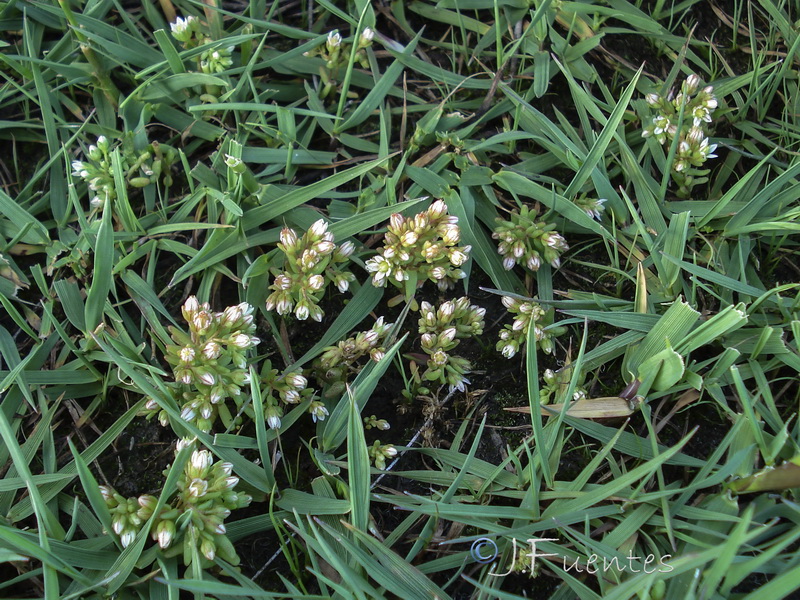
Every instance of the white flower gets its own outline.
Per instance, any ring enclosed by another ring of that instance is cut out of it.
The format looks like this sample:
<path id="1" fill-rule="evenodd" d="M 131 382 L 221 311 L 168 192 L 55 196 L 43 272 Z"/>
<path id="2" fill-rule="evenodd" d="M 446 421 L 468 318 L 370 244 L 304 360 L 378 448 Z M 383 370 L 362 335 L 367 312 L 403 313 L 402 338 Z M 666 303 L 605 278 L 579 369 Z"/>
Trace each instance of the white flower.
<path id="1" fill-rule="evenodd" d="M 457 267 L 462 265 L 468 260 L 468 256 L 464 251 L 458 250 L 454 250 L 449 253 L 449 258 L 452 265 Z M 469 247 L 468 246 L 464 248 L 465 252 Z"/>
<path id="2" fill-rule="evenodd" d="M 187 421 L 191 421 L 195 419 L 196 414 L 194 410 L 190 406 L 186 406 L 182 411 L 180 416 L 182 420 Z"/>
<path id="3" fill-rule="evenodd" d="M 309 309 L 306 304 L 301 302 L 296 306 L 295 311 L 295 315 L 298 320 L 306 320 L 309 315 Z"/>
<path id="4" fill-rule="evenodd" d="M 329 32 L 326 43 L 327 49 L 331 51 L 337 48 L 341 45 L 342 40 L 341 36 L 338 32 L 338 30 L 334 30 Z"/>
<path id="5" fill-rule="evenodd" d="M 229 168 L 234 169 L 240 168 L 244 164 L 241 158 L 238 158 L 229 154 L 225 154 L 225 163 Z"/>
<path id="6" fill-rule="evenodd" d="M 457 390 L 461 392 L 465 391 L 467 385 L 471 383 L 470 380 L 463 376 L 456 384 L 451 384 L 449 387 L 449 391 Z"/>
<path id="7" fill-rule="evenodd" d="M 394 446 L 390 445 L 387 445 L 383 447 L 382 452 L 387 458 L 392 458 L 396 456 L 397 454 L 397 450 Z"/>
<path id="8" fill-rule="evenodd" d="M 272 429 L 280 429 L 281 425 L 281 419 L 275 414 L 268 416 L 267 422 L 268 426 Z"/>
<path id="9" fill-rule="evenodd" d="M 375 32 L 371 28 L 367 27 L 361 32 L 360 39 L 360 46 L 365 47 L 371 44 L 374 38 Z"/>
<path id="10" fill-rule="evenodd" d="M 329 416 L 329 412 L 321 402 L 313 402 L 310 410 L 312 417 L 313 422 L 324 421 L 327 416 Z"/>
<path id="11" fill-rule="evenodd" d="M 135 533 L 132 531 L 127 531 L 121 535 L 120 539 L 121 545 L 125 548 L 133 542 L 135 538 Z"/>
<path id="12" fill-rule="evenodd" d="M 183 42 L 187 42 L 191 39 L 195 17 L 191 16 L 185 19 L 180 17 L 177 18 L 175 22 L 170 24 L 171 33 L 176 40 Z"/>

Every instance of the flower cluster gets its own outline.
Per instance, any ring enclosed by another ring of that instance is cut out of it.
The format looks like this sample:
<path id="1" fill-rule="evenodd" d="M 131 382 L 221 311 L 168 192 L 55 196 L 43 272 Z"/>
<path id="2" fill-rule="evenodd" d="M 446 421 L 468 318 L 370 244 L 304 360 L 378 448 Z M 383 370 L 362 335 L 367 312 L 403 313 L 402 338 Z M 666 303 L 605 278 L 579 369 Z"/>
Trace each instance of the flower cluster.
<path id="1" fill-rule="evenodd" d="M 449 354 L 464 338 L 481 335 L 483 331 L 485 310 L 475 305 L 471 305 L 467 297 L 462 297 L 456 300 L 446 301 L 436 308 L 427 302 L 421 302 L 420 309 L 419 330 L 422 348 L 429 357 L 426 371 L 420 376 L 423 380 L 449 384 L 450 391 L 457 389 L 462 392 L 470 381 L 466 376 L 471 370 L 472 366 L 467 359 Z"/>
<path id="2" fill-rule="evenodd" d="M 544 385 L 540 389 L 540 400 L 541 404 L 549 404 L 552 400 L 563 401 L 561 397 L 568 390 L 571 376 L 571 368 L 567 367 L 558 371 L 557 373 L 550 369 L 546 369 L 543 374 Z M 574 401 L 582 400 L 586 398 L 586 390 L 580 386 L 576 386 L 572 399 Z"/>
<path id="3" fill-rule="evenodd" d="M 391 444 L 382 445 L 379 440 L 376 440 L 371 447 L 368 448 L 368 453 L 376 468 L 383 471 L 386 467 L 386 460 L 394 458 L 397 454 L 397 449 Z"/>
<path id="4" fill-rule="evenodd" d="M 441 200 L 437 200 L 426 211 L 408 219 L 397 213 L 391 216 L 383 247 L 378 249 L 378 255 L 368 260 L 365 265 L 368 272 L 372 273 L 372 283 L 377 287 L 384 287 L 388 281 L 402 289 L 411 272 L 417 274 L 420 287 L 427 280 L 435 281 L 442 292 L 452 286 L 466 275 L 460 268 L 467 260 L 471 246 L 458 247 L 460 236 L 457 217 L 448 215 L 447 205 Z"/>
<path id="5" fill-rule="evenodd" d="M 154 142 L 140 152 L 135 151 L 132 140 L 126 136 L 121 147 L 120 160 L 124 179 L 127 185 L 134 188 L 142 188 L 158 181 L 162 174 L 164 185 L 171 185 L 172 181 L 170 173 L 171 165 L 177 161 L 178 155 L 172 147 Z M 117 196 L 111 153 L 113 148 L 105 136 L 101 136 L 88 148 L 86 160 L 76 160 L 72 162 L 73 175 L 81 178 L 87 183 L 92 195 L 90 202 L 91 207 L 101 209 L 106 202 L 113 201 Z"/>
<path id="6" fill-rule="evenodd" d="M 220 73 L 231 67 L 233 63 L 232 58 L 233 46 L 225 47 L 212 46 L 212 39 L 207 36 L 199 19 L 193 16 L 189 16 L 186 18 L 178 17 L 175 22 L 170 24 L 172 36 L 187 49 L 207 45 L 211 46 L 199 54 L 198 63 L 201 72 L 209 74 Z"/>
<path id="7" fill-rule="evenodd" d="M 560 266 L 560 256 L 568 247 L 566 241 L 561 235 L 554 231 L 556 225 L 548 224 L 541 220 L 536 220 L 538 214 L 536 210 L 523 205 L 519 211 L 515 210 L 509 214 L 509 220 L 497 218 L 497 223 L 492 238 L 500 240 L 497 252 L 503 256 L 503 265 L 506 270 L 511 270 L 517 263 L 522 264 L 532 271 L 537 271 L 545 260 L 555 267 Z M 599 208 L 592 209 L 599 214 Z"/>
<path id="8" fill-rule="evenodd" d="M 337 247 L 333 236 L 324 220 L 320 219 L 313 224 L 309 230 L 300 237 L 290 228 L 282 229 L 278 246 L 285 256 L 284 270 L 273 269 L 274 281 L 269 289 L 273 290 L 265 302 L 267 310 L 276 310 L 281 316 L 294 311 L 295 317 L 300 320 L 306 320 L 309 316 L 316 321 L 321 321 L 324 313 L 318 304 L 328 283 L 332 283 L 343 293 L 348 290 L 350 283 L 355 280 L 355 276 L 344 268 L 354 250 L 353 242 L 348 241 Z"/>
<path id="9" fill-rule="evenodd" d="M 250 496 L 240 491 L 234 491 L 240 479 L 232 474 L 232 467 L 230 463 L 215 462 L 210 452 L 206 450 L 195 450 L 177 483 L 178 493 L 166 504 L 152 521 L 150 535 L 168 555 L 178 554 L 182 548 L 184 564 L 189 565 L 197 552 L 211 562 L 217 555 L 232 564 L 238 564 L 239 560 L 231 543 L 226 536 L 224 521 L 234 509 L 248 506 L 251 500 Z M 112 528 L 120 537 L 121 544 L 126 548 L 153 515 L 158 501 L 154 496 L 145 494 L 136 498 L 124 498 L 109 486 L 100 486 L 100 490 L 112 516 Z"/>
<path id="10" fill-rule="evenodd" d="M 227 398 L 239 399 L 242 386 L 250 382 L 245 353 L 260 342 L 254 334 L 253 307 L 246 303 L 228 307 L 222 312 L 214 313 L 207 303 L 200 305 L 195 296 L 189 296 L 182 308 L 182 313 L 189 326 L 189 334 L 170 326 L 170 332 L 176 345 L 167 345 L 165 358 L 173 367 L 173 373 L 177 383 L 189 387 L 188 391 L 182 390 L 182 419 L 195 423 L 200 430 L 208 432 L 218 416 L 227 427 L 235 420 L 225 404 Z M 152 399 L 145 404 L 146 415 L 152 415 L 158 412 L 158 404 Z M 158 416 L 163 425 L 167 423 L 167 415 L 162 411 Z"/>
<path id="11" fill-rule="evenodd" d="M 590 217 L 599 220 L 605 207 L 604 206 L 606 199 L 599 199 L 587 197 L 581 197 L 575 199 L 573 202 Z"/>
<path id="12" fill-rule="evenodd" d="M 338 30 L 332 30 L 328 35 L 324 44 L 319 47 L 303 54 L 307 56 L 321 56 L 323 63 L 319 70 L 320 79 L 323 85 L 319 94 L 320 98 L 326 98 L 338 85 L 337 79 L 342 68 L 346 69 L 350 59 L 351 49 L 350 45 L 343 43 L 342 37 Z M 355 62 L 359 63 L 365 70 L 370 68 L 366 50 L 373 43 L 375 32 L 367 26 L 361 33 L 356 43 Z"/>
<path id="13" fill-rule="evenodd" d="M 262 392 L 266 423 L 272 429 L 280 429 L 284 405 L 297 405 L 305 400 L 313 397 L 313 390 L 309 388 L 307 379 L 298 371 L 294 371 L 281 375 L 277 369 L 273 369 L 270 361 L 266 361 L 262 369 Z M 309 411 L 314 421 L 323 420 L 328 415 L 328 411 L 321 402 L 314 401 L 310 403 Z M 245 412 L 250 416 L 254 416 L 252 403 L 245 408 Z"/>
<path id="14" fill-rule="evenodd" d="M 512 325 L 506 324 L 499 334 L 500 339 L 495 347 L 507 358 L 512 358 L 525 344 L 529 327 L 532 327 L 532 333 L 539 348 L 547 354 L 551 354 L 554 349 L 553 339 L 567 330 L 562 327 L 544 329 L 552 323 L 552 311 L 545 311 L 536 301 L 523 301 L 504 295 L 502 302 L 509 312 L 516 315 Z"/>
<path id="15" fill-rule="evenodd" d="M 385 343 L 394 323 L 385 323 L 383 317 L 379 317 L 371 329 L 359 333 L 324 349 L 321 355 L 313 364 L 317 379 L 325 388 L 324 397 L 333 398 L 341 396 L 345 389 L 345 385 L 351 376 L 359 371 L 358 361 L 365 356 L 376 362 L 382 358 L 386 352 Z"/>
<path id="16" fill-rule="evenodd" d="M 718 105 L 712 86 L 707 86 L 700 89 L 700 78 L 693 73 L 684 81 L 678 94 L 674 94 L 671 90 L 665 97 L 655 93 L 646 94 L 646 102 L 655 112 L 650 124 L 643 129 L 642 137 L 654 137 L 660 144 L 671 143 L 677 136 L 679 140 L 677 152 L 672 167 L 673 175 L 680 186 L 680 195 L 687 196 L 692 185 L 700 182 L 695 177 L 706 173 L 695 169 L 701 167 L 707 159 L 715 157 L 716 144 L 710 144 L 705 128 L 712 120 L 711 113 Z M 683 120 L 679 119 L 683 108 Z"/>
<path id="17" fill-rule="evenodd" d="M 202 52 L 200 56 L 200 68 L 203 73 L 213 74 L 222 72 L 232 66 L 233 62 L 231 57 L 233 52 L 233 46 L 228 47 L 214 48 Z"/>
<path id="18" fill-rule="evenodd" d="M 386 430 L 390 429 L 390 424 L 386 420 L 382 419 L 378 419 L 374 414 L 369 417 L 364 417 L 363 420 L 365 429 L 368 430 L 375 428 L 379 430 Z"/>

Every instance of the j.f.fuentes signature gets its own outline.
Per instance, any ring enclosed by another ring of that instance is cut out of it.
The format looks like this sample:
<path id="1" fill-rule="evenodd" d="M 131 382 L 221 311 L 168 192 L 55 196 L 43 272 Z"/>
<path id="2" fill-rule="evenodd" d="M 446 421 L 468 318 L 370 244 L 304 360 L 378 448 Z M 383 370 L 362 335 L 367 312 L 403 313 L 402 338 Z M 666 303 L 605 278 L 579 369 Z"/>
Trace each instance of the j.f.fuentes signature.
<path id="1" fill-rule="evenodd" d="M 568 572 L 572 570 L 579 572 L 596 573 L 601 570 L 605 572 L 611 569 L 621 572 L 628 571 L 632 573 L 652 573 L 658 571 L 664 573 L 672 571 L 674 567 L 664 562 L 672 557 L 667 554 L 658 558 L 654 555 L 635 556 L 629 551 L 628 556 L 621 560 L 617 557 L 608 558 L 594 554 L 589 555 L 583 565 L 578 558 L 570 565 L 567 557 L 562 557 L 564 570 Z M 536 558 L 555 557 L 559 554 L 538 552 L 536 544 L 540 542 L 558 542 L 558 538 L 531 538 L 526 541 L 530 546 L 530 551 L 520 556 L 516 539 L 512 538 L 512 551 L 510 568 L 504 573 L 495 573 L 490 570 L 489 575 L 497 577 L 506 576 L 515 571 L 525 573 L 527 569 L 532 576 L 535 572 Z M 470 553 L 477 562 L 484 564 L 492 562 L 498 558 L 499 552 L 497 544 L 489 538 L 477 538 L 471 546 Z M 530 566 L 522 569 L 517 569 L 520 559 L 530 559 Z M 643 567 L 639 569 L 635 568 L 643 560 Z"/>

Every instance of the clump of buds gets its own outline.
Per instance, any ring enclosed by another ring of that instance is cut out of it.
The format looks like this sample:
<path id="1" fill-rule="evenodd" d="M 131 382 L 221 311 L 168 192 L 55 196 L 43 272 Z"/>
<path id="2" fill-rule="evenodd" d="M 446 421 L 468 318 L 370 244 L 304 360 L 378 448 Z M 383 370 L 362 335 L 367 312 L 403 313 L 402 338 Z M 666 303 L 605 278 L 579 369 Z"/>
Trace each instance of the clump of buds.
<path id="1" fill-rule="evenodd" d="M 221 417 L 226 427 L 233 423 L 233 417 L 225 404 L 226 399 L 234 397 L 239 405 L 242 387 L 250 382 L 246 352 L 261 342 L 254 334 L 253 307 L 246 303 L 228 307 L 222 312 L 213 312 L 207 303 L 201 304 L 192 296 L 187 299 L 182 308 L 182 313 L 189 326 L 189 333 L 170 327 L 170 332 L 176 344 L 167 346 L 165 359 L 173 366 L 173 372 L 176 382 L 181 385 L 182 409 L 181 417 L 187 421 L 195 423 L 200 430 L 208 432 L 217 418 Z M 145 412 L 149 417 L 159 412 L 159 406 L 151 399 L 145 406 Z M 162 410 L 159 414 L 159 420 L 166 425 L 169 417 Z"/>
<path id="2" fill-rule="evenodd" d="M 178 155 L 172 147 L 154 142 L 141 151 L 135 150 L 132 138 L 126 135 L 120 147 L 120 163 L 126 185 L 133 188 L 143 188 L 162 179 L 164 185 L 171 185 L 172 179 L 170 172 L 171 166 L 178 160 Z M 106 202 L 115 200 L 118 193 L 114 176 L 111 144 L 105 136 L 101 136 L 88 148 L 85 161 L 76 160 L 72 162 L 73 175 L 81 178 L 87 183 L 92 196 L 90 203 L 91 208 L 101 209 Z"/>
<path id="3" fill-rule="evenodd" d="M 172 36 L 187 49 L 208 45 L 208 49 L 204 50 L 197 59 L 201 72 L 210 74 L 222 72 L 232 66 L 232 60 L 233 46 L 221 47 L 212 44 L 212 40 L 207 34 L 201 21 L 192 15 L 185 18 L 177 17 L 175 22 L 170 24 Z"/>
<path id="4" fill-rule="evenodd" d="M 314 370 L 317 379 L 324 388 L 323 396 L 327 398 L 333 398 L 341 396 L 345 389 L 346 382 L 363 368 L 357 362 L 366 356 L 377 363 L 386 353 L 385 343 L 394 324 L 384 322 L 384 317 L 379 317 L 371 329 L 359 333 L 324 349 L 321 355 L 314 363 Z"/>
<path id="5" fill-rule="evenodd" d="M 300 320 L 311 318 L 321 322 L 324 312 L 318 305 L 328 283 L 332 283 L 343 293 L 348 290 L 350 283 L 355 280 L 355 276 L 345 268 L 354 250 L 353 242 L 348 241 L 337 247 L 333 236 L 324 220 L 320 219 L 313 224 L 309 230 L 300 237 L 291 228 L 284 228 L 281 232 L 278 247 L 285 257 L 283 270 L 273 269 L 274 281 L 269 289 L 273 290 L 266 301 L 266 310 L 276 310 L 281 316 L 293 311 L 296 318 Z"/>
<path id="6" fill-rule="evenodd" d="M 706 128 L 712 121 L 711 112 L 719 106 L 711 85 L 700 88 L 700 78 L 693 73 L 684 81 L 678 94 L 674 94 L 671 89 L 665 97 L 655 93 L 647 94 L 645 99 L 650 108 L 655 112 L 650 124 L 643 129 L 642 137 L 654 137 L 662 145 L 670 145 L 677 135 L 679 139 L 677 152 L 672 167 L 672 174 L 679 187 L 679 196 L 688 197 L 693 185 L 704 182 L 708 178 L 697 178 L 708 174 L 708 170 L 697 170 L 709 159 L 715 157 L 716 144 L 711 144 L 707 136 Z M 683 118 L 681 119 L 681 109 L 683 109 Z"/>
<path id="7" fill-rule="evenodd" d="M 295 405 L 313 397 L 314 393 L 312 389 L 308 387 L 308 380 L 298 371 L 294 371 L 281 375 L 277 369 L 273 369 L 271 362 L 267 359 L 262 369 L 262 393 L 266 424 L 273 429 L 280 429 L 283 415 L 283 407 L 287 405 Z M 327 409 L 319 402 L 310 402 L 309 411 L 314 421 L 323 420 L 328 414 Z M 250 417 L 254 416 L 252 403 L 243 408 Z"/>
<path id="8" fill-rule="evenodd" d="M 560 264 L 561 254 L 569 248 L 565 239 L 555 231 L 555 225 L 549 224 L 541 220 L 536 220 L 538 215 L 536 210 L 523 205 L 520 209 L 510 213 L 508 221 L 497 217 L 497 223 L 492 237 L 499 240 L 498 253 L 503 256 L 503 265 L 506 270 L 510 270 L 518 263 L 523 265 L 532 271 L 537 271 L 543 262 L 548 262 L 557 268 Z"/>
<path id="9" fill-rule="evenodd" d="M 539 349 L 550 355 L 554 349 L 553 339 L 567 330 L 563 327 L 544 329 L 554 321 L 552 311 L 545 311 L 536 301 L 523 301 L 507 296 L 503 296 L 502 301 L 507 310 L 516 317 L 511 325 L 506 324 L 499 334 L 500 339 L 495 347 L 507 358 L 511 358 L 519 352 L 526 342 L 529 327 Z"/>
<path id="10" fill-rule="evenodd" d="M 390 429 L 390 424 L 386 420 L 382 419 L 378 419 L 374 414 L 369 417 L 364 417 L 363 420 L 365 429 L 368 430 L 375 428 L 379 430 L 386 430 Z"/>
<path id="11" fill-rule="evenodd" d="M 448 384 L 450 391 L 456 390 L 463 391 L 470 382 L 466 375 L 472 370 L 472 365 L 467 359 L 451 355 L 452 350 L 459 344 L 461 339 L 481 335 L 483 331 L 485 310 L 475 305 L 471 305 L 467 296 L 444 302 L 437 308 L 427 302 L 422 302 L 420 306 L 419 332 L 421 336 L 421 345 L 423 350 L 429 357 L 426 371 L 419 375 L 420 381 L 438 382 L 442 384 Z"/>
<path id="12" fill-rule="evenodd" d="M 456 281 L 465 277 L 464 271 L 460 268 L 468 259 L 471 246 L 459 247 L 460 235 L 457 217 L 448 215 L 446 203 L 438 199 L 424 212 L 408 218 L 396 213 L 391 216 L 383 247 L 378 249 L 378 255 L 368 260 L 365 265 L 368 272 L 372 273 L 372 284 L 377 287 L 384 287 L 388 281 L 403 290 L 411 274 L 415 274 L 420 287 L 427 279 L 435 282 L 442 291 L 452 287 Z"/>
<path id="13" fill-rule="evenodd" d="M 574 204 L 586 213 L 590 217 L 599 220 L 605 207 L 604 206 L 606 199 L 598 199 L 586 197 L 582 197 L 574 199 Z"/>
<path id="14" fill-rule="evenodd" d="M 200 57 L 200 70 L 204 73 L 212 74 L 216 73 L 220 73 L 231 67 L 233 63 L 232 58 L 233 46 L 227 47 L 219 47 L 208 49 L 201 53 Z"/>
<path id="15" fill-rule="evenodd" d="M 211 561 L 218 555 L 235 566 L 240 560 L 227 536 L 224 521 L 232 511 L 249 505 L 251 496 L 234 490 L 240 479 L 232 474 L 232 467 L 230 463 L 215 462 L 210 452 L 206 450 L 195 450 L 177 483 L 178 493 L 164 505 L 159 513 L 152 521 L 149 533 L 168 557 L 182 552 L 184 563 L 189 565 L 197 552 L 206 560 Z M 112 516 L 112 529 L 119 535 L 122 546 L 127 547 L 134 539 L 143 526 L 151 519 L 157 506 L 157 498 L 147 494 L 134 498 L 125 499 L 109 486 L 100 486 L 100 490 Z"/>
<path id="16" fill-rule="evenodd" d="M 571 367 L 567 367 L 556 372 L 550 369 L 545 370 L 543 376 L 544 385 L 540 387 L 540 400 L 541 404 L 548 404 L 554 400 L 561 403 L 565 400 L 563 397 L 569 387 L 571 376 Z M 576 386 L 571 400 L 576 401 L 586 399 L 586 390 L 581 386 Z"/>
<path id="17" fill-rule="evenodd" d="M 386 460 L 392 460 L 397 454 L 397 449 L 391 444 L 382 445 L 379 440 L 376 440 L 371 447 L 368 448 L 368 454 L 374 465 L 378 469 L 383 471 L 386 467 Z"/>
<path id="18" fill-rule="evenodd" d="M 350 58 L 352 45 L 344 43 L 341 35 L 337 29 L 329 32 L 325 42 L 315 49 L 303 54 L 308 57 L 317 56 L 322 57 L 323 63 L 319 69 L 320 80 L 323 85 L 319 94 L 320 98 L 325 98 L 339 86 L 338 80 L 340 71 L 347 68 Z M 366 51 L 373 43 L 375 32 L 372 28 L 366 27 L 361 32 L 354 44 L 356 48 L 354 59 L 363 69 L 369 69 L 370 65 Z"/>

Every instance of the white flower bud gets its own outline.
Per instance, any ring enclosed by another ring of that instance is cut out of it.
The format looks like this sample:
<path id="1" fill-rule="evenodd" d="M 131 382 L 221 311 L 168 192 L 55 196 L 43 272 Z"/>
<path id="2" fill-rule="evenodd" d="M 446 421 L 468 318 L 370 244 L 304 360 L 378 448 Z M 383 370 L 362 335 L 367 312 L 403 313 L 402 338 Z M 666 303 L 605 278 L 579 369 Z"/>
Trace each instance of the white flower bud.
<path id="1" fill-rule="evenodd" d="M 215 379 L 214 375 L 207 371 L 202 373 L 200 377 L 200 381 L 206 385 L 212 386 L 216 383 L 216 379 Z"/>
<path id="2" fill-rule="evenodd" d="M 280 241 L 283 246 L 288 249 L 293 248 L 297 244 L 298 240 L 296 233 L 292 229 L 288 228 L 283 228 L 280 233 Z"/>
<path id="3" fill-rule="evenodd" d="M 316 274 L 309 277 L 307 282 L 309 287 L 313 290 L 317 291 L 322 289 L 324 285 L 324 279 L 322 275 Z"/>
<path id="4" fill-rule="evenodd" d="M 440 345 L 444 345 L 449 344 L 455 339 L 457 331 L 455 327 L 451 327 L 446 329 L 439 335 L 439 339 Z"/>
<path id="5" fill-rule="evenodd" d="M 208 483 L 206 480 L 199 478 L 194 478 L 188 487 L 189 493 L 193 496 L 198 498 L 203 496 L 207 493 L 208 489 Z"/>
<path id="6" fill-rule="evenodd" d="M 442 199 L 436 201 L 428 208 L 427 213 L 429 218 L 433 220 L 440 218 L 447 212 L 447 206 Z"/>
<path id="7" fill-rule="evenodd" d="M 394 232 L 398 235 L 404 224 L 404 219 L 401 214 L 397 213 L 393 213 L 390 217 L 389 222 L 389 230 Z"/>
<path id="8" fill-rule="evenodd" d="M 208 468 L 213 464 L 213 457 L 208 450 L 195 450 L 192 455 L 191 460 L 191 465 L 196 469 L 200 471 L 206 470 Z"/>
<path id="9" fill-rule="evenodd" d="M 203 350 L 203 355 L 209 360 L 213 360 L 217 359 L 220 355 L 222 350 L 220 344 L 214 341 L 209 341 L 205 346 Z"/>
<path id="10" fill-rule="evenodd" d="M 304 376 L 297 372 L 293 372 L 286 375 L 286 382 L 291 386 L 296 389 L 304 389 L 307 385 L 307 380 Z"/>
<path id="11" fill-rule="evenodd" d="M 158 543 L 161 549 L 165 549 L 169 547 L 172 541 L 173 537 L 173 533 L 170 528 L 165 524 L 172 522 L 168 521 L 162 521 L 159 526 L 158 531 L 157 537 Z"/>
<path id="12" fill-rule="evenodd" d="M 309 231 L 311 235 L 317 238 L 321 238 L 327 231 L 328 226 L 324 219 L 320 219 L 313 223 Z"/>
<path id="13" fill-rule="evenodd" d="M 442 238 L 445 244 L 450 245 L 454 245 L 458 243 L 460 239 L 460 228 L 456 225 L 448 224 L 444 226 L 443 225 Z"/>
<path id="14" fill-rule="evenodd" d="M 355 247 L 352 241 L 348 240 L 341 244 L 338 248 L 338 253 L 340 257 L 345 258 L 349 257 L 354 251 Z"/>
<path id="15" fill-rule="evenodd" d="M 250 347 L 251 343 L 251 337 L 246 334 L 238 334 L 233 338 L 232 342 L 236 347 L 244 349 Z"/>

